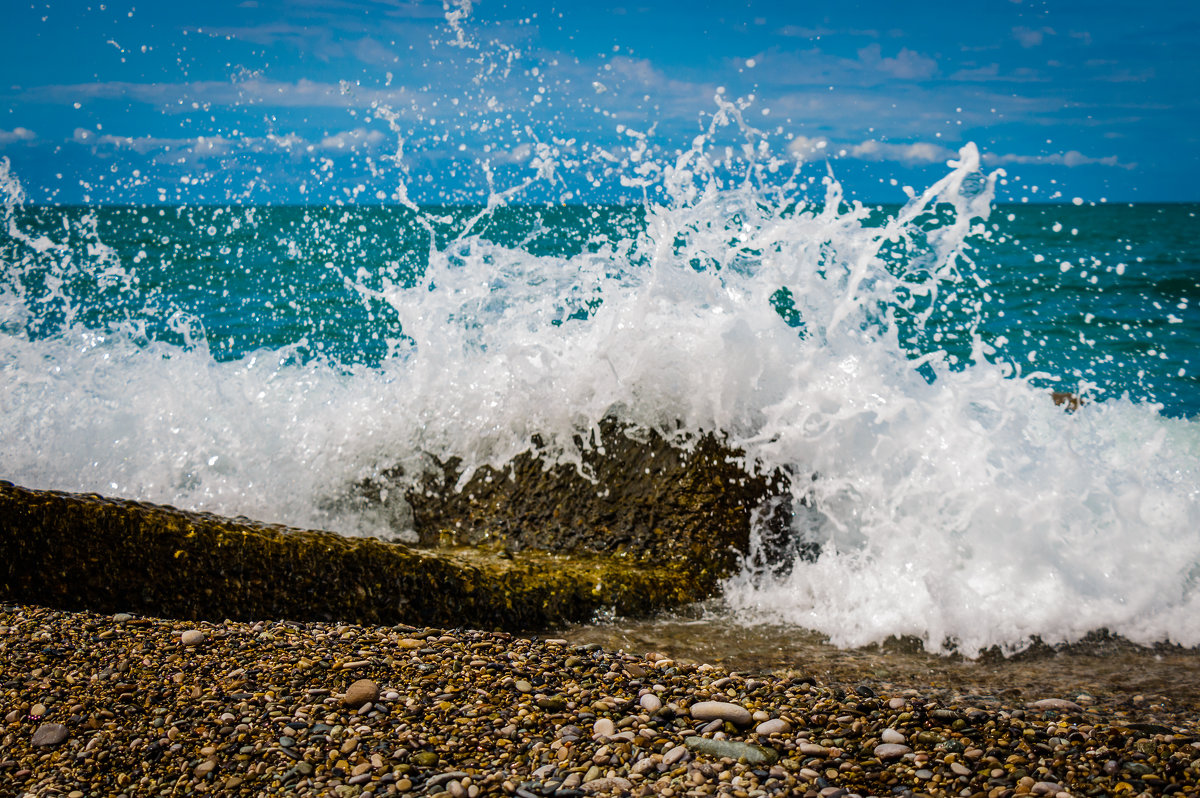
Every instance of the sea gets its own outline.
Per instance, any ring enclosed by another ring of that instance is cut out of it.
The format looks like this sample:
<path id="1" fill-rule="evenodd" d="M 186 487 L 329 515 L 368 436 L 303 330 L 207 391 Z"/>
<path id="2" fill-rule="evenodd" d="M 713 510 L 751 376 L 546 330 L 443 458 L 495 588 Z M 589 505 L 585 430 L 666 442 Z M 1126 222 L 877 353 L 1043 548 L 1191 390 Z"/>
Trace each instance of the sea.
<path id="1" fill-rule="evenodd" d="M 747 564 L 727 581 L 709 620 L 784 636 L 792 628 L 846 650 L 903 637 L 934 653 L 1018 652 L 1032 643 L 1070 643 L 1102 629 L 1138 644 L 1200 645 L 1200 204 L 999 204 L 975 148 L 968 144 L 937 179 L 901 204 L 870 205 L 850 199 L 832 176 L 805 193 L 784 180 L 720 179 L 697 146 L 660 170 L 658 191 L 620 203 L 524 202 L 495 194 L 478 204 L 212 205 L 40 205 L 25 201 L 21 176 L 0 160 L 0 477 L 28 487 L 99 493 L 354 535 L 410 540 L 403 519 L 343 501 L 357 482 L 398 466 L 416 475 L 431 458 L 460 457 L 467 475 L 533 448 L 550 462 L 579 463 L 576 441 L 610 418 L 685 442 L 710 431 L 745 454 L 745 466 L 791 474 L 795 536 L 821 551 L 782 573 Z"/>

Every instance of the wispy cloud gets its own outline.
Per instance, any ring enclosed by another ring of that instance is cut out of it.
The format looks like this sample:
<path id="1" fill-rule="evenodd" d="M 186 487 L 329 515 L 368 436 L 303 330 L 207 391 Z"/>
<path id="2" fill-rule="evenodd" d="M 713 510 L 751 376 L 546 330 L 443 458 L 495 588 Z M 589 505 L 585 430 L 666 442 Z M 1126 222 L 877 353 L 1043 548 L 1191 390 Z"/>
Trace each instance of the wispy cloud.
<path id="1" fill-rule="evenodd" d="M 1049 27 L 1043 27 L 1035 29 L 1024 27 L 1015 27 L 1012 31 L 1014 37 L 1023 48 L 1031 48 L 1041 45 L 1047 35 L 1055 35 L 1054 29 Z"/>
<path id="2" fill-rule="evenodd" d="M 14 143 L 26 143 L 34 141 L 37 138 L 35 132 L 23 127 L 16 127 L 12 131 L 0 129 L 0 145 Z"/>
<path id="3" fill-rule="evenodd" d="M 1076 150 L 1070 150 L 1065 152 L 1033 156 L 1029 155 L 985 153 L 982 157 L 985 163 L 993 165 L 1017 164 L 1024 165 L 1056 165 L 1070 168 L 1091 165 L 1098 165 L 1131 169 L 1136 168 L 1137 164 L 1120 162 L 1117 156 L 1095 157 L 1089 157 Z"/>
<path id="4" fill-rule="evenodd" d="M 923 80 L 931 77 L 937 73 L 937 62 L 929 57 L 907 48 L 901 48 L 896 57 L 881 57 L 882 49 L 878 43 L 873 43 L 857 51 L 859 59 L 863 66 L 901 80 Z"/>

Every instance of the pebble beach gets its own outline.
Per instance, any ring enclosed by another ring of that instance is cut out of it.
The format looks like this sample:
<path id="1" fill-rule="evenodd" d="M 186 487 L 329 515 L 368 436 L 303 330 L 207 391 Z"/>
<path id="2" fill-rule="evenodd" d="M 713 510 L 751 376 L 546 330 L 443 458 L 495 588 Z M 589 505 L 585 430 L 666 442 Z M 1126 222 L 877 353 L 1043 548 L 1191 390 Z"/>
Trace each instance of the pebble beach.
<path id="1" fill-rule="evenodd" d="M 538 796 L 622 795 L 841 796 L 859 795 L 1064 796 L 1200 794 L 1200 727 L 1193 713 L 1080 700 L 1080 695 L 956 695 L 916 685 L 840 682 L 796 672 L 749 674 L 651 652 L 628 653 L 599 645 L 458 629 L 263 621 L 207 623 L 53 610 L 35 606 L 0 604 L 0 794 L 19 796 L 337 795 Z"/>

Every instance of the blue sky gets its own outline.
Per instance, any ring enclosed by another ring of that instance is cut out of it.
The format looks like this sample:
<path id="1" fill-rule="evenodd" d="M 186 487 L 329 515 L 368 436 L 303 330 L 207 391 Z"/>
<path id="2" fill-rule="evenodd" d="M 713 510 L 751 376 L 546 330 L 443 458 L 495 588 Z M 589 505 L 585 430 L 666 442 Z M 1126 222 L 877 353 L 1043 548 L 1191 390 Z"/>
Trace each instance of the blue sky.
<path id="1" fill-rule="evenodd" d="M 905 184 L 920 189 L 945 172 L 945 163 L 966 141 L 976 142 L 987 168 L 1006 170 L 1000 198 L 1009 201 L 1200 201 L 1200 2 L 1164 0 L 1142 2 L 995 0 L 983 2 L 647 2 L 642 3 L 374 1 L 47 2 L 10 3 L 0 40 L 0 149 L 33 202 L 286 202 L 473 201 L 510 188 L 514 199 L 576 201 L 636 195 L 654 176 L 643 163 L 668 163 L 706 129 L 721 98 L 740 107 L 745 123 L 766 135 L 767 151 L 785 172 L 801 161 L 814 183 L 831 167 L 850 195 L 869 201 L 903 201 Z M 733 126 L 720 129 L 706 146 L 736 172 L 747 137 Z"/>

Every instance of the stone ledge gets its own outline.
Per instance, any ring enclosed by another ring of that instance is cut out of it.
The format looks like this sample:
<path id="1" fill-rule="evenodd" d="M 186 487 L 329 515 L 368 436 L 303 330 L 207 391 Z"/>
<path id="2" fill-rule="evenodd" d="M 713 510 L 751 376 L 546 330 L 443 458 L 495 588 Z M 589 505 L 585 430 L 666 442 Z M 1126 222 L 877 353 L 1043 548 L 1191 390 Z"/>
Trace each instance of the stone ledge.
<path id="1" fill-rule="evenodd" d="M 366 538 L 353 538 L 98 496 L 27 489 L 0 481 L 0 595 L 4 600 L 104 612 L 131 612 L 190 619 L 246 619 L 335 620 L 365 624 L 413 623 L 493 629 L 527 630 L 590 617 L 602 609 L 633 615 L 698 599 L 712 591 L 719 574 L 674 562 L 658 565 L 617 555 L 578 552 L 567 556 L 536 550 L 513 552 L 490 547 L 418 548 Z"/>

